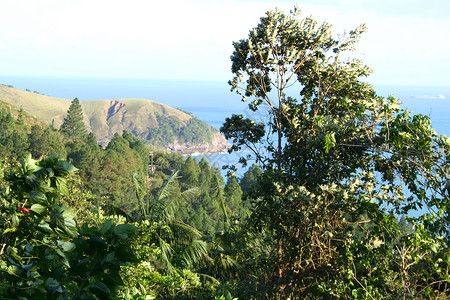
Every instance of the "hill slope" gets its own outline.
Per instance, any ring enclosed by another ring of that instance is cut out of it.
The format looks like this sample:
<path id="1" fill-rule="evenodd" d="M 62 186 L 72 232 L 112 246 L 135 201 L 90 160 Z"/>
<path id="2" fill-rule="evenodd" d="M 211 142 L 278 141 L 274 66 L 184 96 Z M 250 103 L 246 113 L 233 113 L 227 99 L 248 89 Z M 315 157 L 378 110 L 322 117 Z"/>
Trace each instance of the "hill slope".
<path id="1" fill-rule="evenodd" d="M 94 134 L 100 142 L 107 142 L 117 133 L 121 134 L 125 129 L 146 143 L 159 147 L 185 153 L 196 152 L 220 152 L 228 147 L 225 138 L 214 128 L 182 111 L 157 102 L 141 99 L 119 99 L 115 100 L 103 100 L 81 101 L 86 128 Z M 20 108 L 26 112 L 47 124 L 53 124 L 55 128 L 59 128 L 63 121 L 72 100 L 51 97 L 32 92 L 19 90 L 9 86 L 0 85 L 0 100 Z"/>

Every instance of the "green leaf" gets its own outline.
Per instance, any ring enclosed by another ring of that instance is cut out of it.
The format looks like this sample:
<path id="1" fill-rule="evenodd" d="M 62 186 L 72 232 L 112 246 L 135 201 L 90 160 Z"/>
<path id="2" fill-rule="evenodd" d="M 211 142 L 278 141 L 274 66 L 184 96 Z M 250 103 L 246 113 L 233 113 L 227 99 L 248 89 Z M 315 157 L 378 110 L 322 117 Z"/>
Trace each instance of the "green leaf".
<path id="1" fill-rule="evenodd" d="M 136 256 L 131 248 L 127 245 L 122 245 L 115 250 L 117 250 L 115 254 L 116 254 L 116 258 L 122 263 L 128 262 L 135 263 L 139 262 L 139 260 Z"/>
<path id="2" fill-rule="evenodd" d="M 94 247 L 102 247 L 106 245 L 106 244 L 105 240 L 101 237 L 97 235 L 90 237 L 89 242 L 90 245 Z"/>
<path id="3" fill-rule="evenodd" d="M 69 194 L 69 190 L 67 185 L 67 181 L 65 178 L 61 177 L 56 177 L 55 180 L 56 188 L 58 192 L 66 196 L 70 195 Z"/>
<path id="4" fill-rule="evenodd" d="M 48 200 L 47 199 L 46 195 L 38 191 L 32 190 L 28 195 L 28 196 L 33 202 L 44 203 Z"/>
<path id="5" fill-rule="evenodd" d="M 95 282 L 89 286 L 89 290 L 97 296 L 101 298 L 103 298 L 109 296 L 111 293 L 110 289 L 103 283 L 101 282 Z"/>
<path id="6" fill-rule="evenodd" d="M 108 274 L 108 276 L 103 279 L 103 281 L 108 287 L 114 291 L 116 288 L 124 285 L 124 283 L 120 274 L 120 271 L 118 270 L 111 270 Z"/>
<path id="7" fill-rule="evenodd" d="M 64 229 L 68 235 L 69 234 L 71 237 L 75 237 L 78 236 L 78 229 L 76 225 L 76 223 L 73 219 L 69 218 L 64 218 Z"/>
<path id="8" fill-rule="evenodd" d="M 325 137 L 325 142 L 324 149 L 326 153 L 328 153 L 330 149 L 334 148 L 336 145 L 335 133 L 333 132 L 332 134 L 328 133 Z"/>
<path id="9" fill-rule="evenodd" d="M 114 233 L 119 239 L 124 240 L 128 238 L 129 236 L 133 234 L 135 230 L 135 226 L 131 224 L 120 224 L 114 228 Z"/>
<path id="10" fill-rule="evenodd" d="M 62 173 L 62 174 L 66 174 L 70 172 L 74 172 L 78 170 L 78 169 L 68 162 L 67 161 L 59 160 L 61 161 L 57 161 L 54 166 L 55 171 L 58 171 Z"/>
<path id="11" fill-rule="evenodd" d="M 22 264 L 22 269 L 27 270 L 31 269 L 32 268 L 34 264 L 32 262 L 31 264 L 23 265 Z"/>
<path id="12" fill-rule="evenodd" d="M 115 251 L 113 251 L 111 252 L 105 256 L 103 260 L 102 259 L 102 263 L 109 263 L 113 261 L 115 257 Z"/>
<path id="13" fill-rule="evenodd" d="M 54 222 L 58 228 L 64 230 L 65 225 L 64 221 L 64 217 L 59 213 L 54 213 L 56 214 L 52 214 L 51 217 L 52 222 Z"/>
<path id="14" fill-rule="evenodd" d="M 75 218 L 76 216 L 76 211 L 73 210 L 69 208 L 66 208 L 62 213 L 62 214 L 64 217 L 65 218 Z"/>
<path id="15" fill-rule="evenodd" d="M 39 223 L 38 227 L 40 230 L 46 233 L 50 233 L 49 234 L 53 233 L 53 230 L 47 222 L 44 222 L 40 224 Z"/>
<path id="16" fill-rule="evenodd" d="M 7 268 L 7 272 L 11 275 L 18 276 L 22 273 L 22 269 L 15 265 L 12 265 Z"/>
<path id="17" fill-rule="evenodd" d="M 40 215 L 46 212 L 46 207 L 43 206 L 39 204 L 33 204 L 30 209 L 30 210 L 35 212 L 36 213 Z"/>
<path id="18" fill-rule="evenodd" d="M 53 278 L 51 278 L 51 277 L 47 279 L 45 285 L 47 289 L 48 290 L 52 293 L 59 292 L 57 293 L 62 293 L 63 291 L 59 282 Z"/>
<path id="19" fill-rule="evenodd" d="M 45 170 L 47 173 L 48 177 L 53 177 L 54 176 L 54 172 L 52 168 L 46 168 Z"/>
<path id="20" fill-rule="evenodd" d="M 18 226 L 20 222 L 19 218 L 17 214 L 13 214 L 11 220 L 12 218 L 12 222 L 13 226 Z"/>
<path id="21" fill-rule="evenodd" d="M 75 246 L 74 244 L 70 242 L 58 241 L 58 246 L 62 248 L 63 250 L 67 252 L 67 251 L 71 251 Z"/>
<path id="22" fill-rule="evenodd" d="M 111 220 L 107 219 L 101 224 L 100 225 L 100 230 L 101 234 L 104 234 L 111 229 L 112 225 L 112 224 Z"/>
<path id="23" fill-rule="evenodd" d="M 65 258 L 65 255 L 60 249 L 56 248 L 55 250 L 58 255 L 63 258 Z"/>
<path id="24" fill-rule="evenodd" d="M 50 161 L 56 162 L 59 157 L 59 153 L 56 153 L 52 155 L 47 159 Z"/>

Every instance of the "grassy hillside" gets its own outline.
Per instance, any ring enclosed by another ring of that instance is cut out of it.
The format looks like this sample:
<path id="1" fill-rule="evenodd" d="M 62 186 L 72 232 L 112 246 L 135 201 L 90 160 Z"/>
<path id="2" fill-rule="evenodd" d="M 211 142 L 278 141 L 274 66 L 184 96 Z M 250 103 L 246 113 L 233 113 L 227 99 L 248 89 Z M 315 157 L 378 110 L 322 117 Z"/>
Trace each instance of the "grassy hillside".
<path id="1" fill-rule="evenodd" d="M 217 130 L 182 111 L 157 102 L 141 99 L 119 99 L 117 100 L 103 100 L 81 101 L 86 128 L 95 134 L 98 140 L 108 141 L 116 133 L 122 134 L 123 130 L 128 131 L 145 142 L 159 146 L 166 147 L 172 144 L 189 146 L 212 142 Z M 53 124 L 56 129 L 61 125 L 71 103 L 71 99 L 63 99 L 51 97 L 28 91 L 19 90 L 9 86 L 0 85 L 0 100 L 22 109 L 39 120 L 47 124 Z M 194 128 L 204 138 L 198 139 L 198 133 L 194 138 L 191 130 L 183 130 L 190 126 Z M 189 135 L 188 138 L 182 135 Z"/>
<path id="2" fill-rule="evenodd" d="M 43 122 L 49 124 L 51 123 L 54 118 L 55 124 L 60 125 L 70 105 L 71 101 L 72 100 L 55 98 L 31 92 L 19 90 L 8 86 L 0 85 L 0 101 L 8 103 L 22 109 Z"/>

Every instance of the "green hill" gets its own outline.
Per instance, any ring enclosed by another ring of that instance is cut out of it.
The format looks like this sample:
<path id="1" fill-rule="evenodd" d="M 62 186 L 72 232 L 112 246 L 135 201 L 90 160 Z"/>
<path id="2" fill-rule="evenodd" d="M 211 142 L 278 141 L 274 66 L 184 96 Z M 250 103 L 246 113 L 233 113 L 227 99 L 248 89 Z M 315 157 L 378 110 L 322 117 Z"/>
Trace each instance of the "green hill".
<path id="1" fill-rule="evenodd" d="M 94 134 L 100 142 L 105 143 L 111 139 L 115 133 L 121 134 L 125 129 L 146 143 L 161 148 L 166 148 L 182 152 L 216 152 L 223 151 L 226 147 L 226 141 L 215 128 L 182 111 L 157 102 L 141 99 L 118 99 L 116 100 L 101 100 L 81 101 L 86 128 Z M 39 120 L 47 124 L 52 124 L 56 129 L 61 125 L 71 103 L 71 99 L 65 99 L 50 97 L 33 92 L 16 89 L 10 86 L 0 85 L 0 100 L 22 109 Z"/>

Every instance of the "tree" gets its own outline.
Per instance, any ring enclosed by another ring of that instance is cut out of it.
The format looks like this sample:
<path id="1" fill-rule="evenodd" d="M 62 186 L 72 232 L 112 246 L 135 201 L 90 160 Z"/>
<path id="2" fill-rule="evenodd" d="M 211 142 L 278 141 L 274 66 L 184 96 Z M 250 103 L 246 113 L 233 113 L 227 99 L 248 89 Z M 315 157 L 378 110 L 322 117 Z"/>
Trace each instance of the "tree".
<path id="1" fill-rule="evenodd" d="M 238 182 L 237 181 L 236 177 L 230 177 L 227 182 L 225 186 L 224 191 L 225 200 L 227 208 L 231 210 L 231 215 L 235 215 L 240 214 L 243 207 L 242 206 L 242 190 Z"/>
<path id="2" fill-rule="evenodd" d="M 339 295 L 377 298 L 385 296 L 389 297 L 435 295 L 448 291 L 448 278 L 438 274 L 448 274 L 448 213 L 446 209 L 448 198 L 447 182 L 450 160 L 446 159 L 450 149 L 450 139 L 436 136 L 428 118 L 420 115 L 411 117 L 408 112 L 400 110 L 398 99 L 378 97 L 372 86 L 361 79 L 371 73 L 370 69 L 358 60 L 346 59 L 365 29 L 364 25 L 334 39 L 329 23 L 318 24 L 313 18 L 299 19 L 300 11 L 295 9 L 289 15 L 277 10 L 268 12 L 256 27 L 250 31 L 248 38 L 234 44 L 235 49 L 231 58 L 234 78 L 229 82 L 233 90 L 241 94 L 243 102 L 250 98 L 249 108 L 257 113 L 269 112 L 267 122 L 263 123 L 238 115 L 227 118 L 221 130 L 234 143 L 232 150 L 248 147 L 263 167 L 263 174 L 252 194 L 256 204 L 247 226 L 253 230 L 255 235 L 274 242 L 267 243 L 270 255 L 260 260 L 258 289 L 264 291 L 259 296 L 282 297 L 335 297 Z M 405 214 L 422 206 L 435 212 L 407 220 L 417 224 L 414 234 L 402 239 L 395 213 Z M 353 228 L 371 224 L 361 237 L 355 237 Z M 433 271 L 429 261 L 440 258 L 442 263 Z M 395 253 L 401 253 L 408 263 L 400 263 Z M 293 97 L 298 92 L 299 99 Z"/>
<path id="3" fill-rule="evenodd" d="M 247 193 L 254 189 L 254 188 L 257 184 L 258 179 L 262 174 L 262 172 L 260 168 L 255 164 L 253 164 L 244 174 L 240 181 L 240 185 L 243 192 Z"/>
<path id="4" fill-rule="evenodd" d="M 67 110 L 67 115 L 64 119 L 63 123 L 60 128 L 61 133 L 70 138 L 77 139 L 83 139 L 86 134 L 86 130 L 85 125 L 83 119 L 83 113 L 81 105 L 77 97 L 72 101 L 68 111 Z"/>
<path id="5" fill-rule="evenodd" d="M 66 151 L 64 146 L 64 142 L 62 136 L 58 133 L 53 131 L 50 127 L 46 128 L 41 127 L 37 125 L 33 125 L 31 128 L 31 132 L 28 134 L 29 146 L 29 151 L 33 157 L 38 158 L 42 156 L 47 156 L 51 155 L 55 153 L 59 153 L 61 158 L 66 156 Z"/>
<path id="6" fill-rule="evenodd" d="M 188 156 L 180 170 L 180 175 L 183 180 L 185 187 L 189 187 L 198 186 L 199 182 L 198 180 L 200 172 L 200 169 L 198 164 L 197 161 L 190 156 Z"/>

